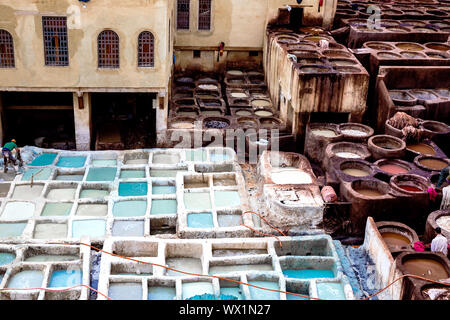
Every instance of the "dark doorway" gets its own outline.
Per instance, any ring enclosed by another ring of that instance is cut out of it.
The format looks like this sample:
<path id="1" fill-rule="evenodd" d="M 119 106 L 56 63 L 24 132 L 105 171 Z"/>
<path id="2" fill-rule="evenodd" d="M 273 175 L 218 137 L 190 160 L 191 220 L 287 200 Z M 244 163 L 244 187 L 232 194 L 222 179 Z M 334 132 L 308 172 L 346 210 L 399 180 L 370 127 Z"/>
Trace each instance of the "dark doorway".
<path id="1" fill-rule="evenodd" d="M 75 141 L 75 133 L 73 103 L 73 93 L 28 92 L 3 92 L 2 96 L 4 111 L 3 115 L 4 137 L 6 141 L 12 138 L 16 139 L 19 146 L 28 145 L 35 145 L 46 148 L 55 148 L 59 149 L 72 150 L 76 148 Z"/>
<path id="2" fill-rule="evenodd" d="M 298 31 L 299 28 L 302 27 L 303 12 L 303 8 L 292 8 L 290 12 L 289 27 L 294 30 L 297 31 Z"/>
<path id="3" fill-rule="evenodd" d="M 153 100 L 156 99 L 156 94 L 152 93 L 92 93 L 91 97 L 93 130 L 92 149 L 98 150 L 113 149 L 129 149 L 150 148 L 156 146 L 156 111 L 153 107 Z"/>

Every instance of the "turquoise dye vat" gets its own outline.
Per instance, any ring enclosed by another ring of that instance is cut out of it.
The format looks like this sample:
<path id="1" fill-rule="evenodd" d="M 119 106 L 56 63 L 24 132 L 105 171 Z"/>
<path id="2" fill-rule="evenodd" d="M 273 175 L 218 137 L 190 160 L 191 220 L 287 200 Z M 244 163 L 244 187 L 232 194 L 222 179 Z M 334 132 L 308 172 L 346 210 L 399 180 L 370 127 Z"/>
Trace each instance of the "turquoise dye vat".
<path id="1" fill-rule="evenodd" d="M 27 181 L 31 180 L 32 175 L 33 177 L 33 181 L 43 180 L 47 180 L 49 179 L 52 172 L 52 168 L 28 168 L 30 169 L 26 170 L 21 180 L 23 181 Z"/>
<path id="2" fill-rule="evenodd" d="M 113 207 L 113 215 L 116 217 L 125 217 L 144 216 L 146 212 L 147 206 L 147 201 L 143 200 L 133 200 L 129 201 L 124 201 L 116 202 Z"/>
<path id="3" fill-rule="evenodd" d="M 113 159 L 107 159 L 101 160 L 103 159 L 98 159 L 96 160 L 92 160 L 91 165 L 94 166 L 116 166 L 117 164 L 117 160 Z"/>
<path id="4" fill-rule="evenodd" d="M 220 288 L 220 294 L 223 295 L 230 295 L 235 297 L 239 300 L 245 300 L 242 292 L 240 288 L 238 287 L 223 287 L 225 288 Z"/>
<path id="5" fill-rule="evenodd" d="M 87 181 L 114 181 L 116 175 L 117 169 L 116 167 L 108 168 L 92 168 L 92 166 L 89 170 L 86 180 Z"/>
<path id="6" fill-rule="evenodd" d="M 52 272 L 50 279 L 49 287 L 53 288 L 56 287 L 70 287 L 78 285 L 82 283 L 82 271 L 80 270 L 58 270 Z"/>
<path id="7" fill-rule="evenodd" d="M 0 223 L 0 238 L 17 237 L 21 236 L 27 224 L 28 223 Z"/>
<path id="8" fill-rule="evenodd" d="M 216 207 L 230 207 L 239 206 L 241 203 L 239 193 L 236 191 L 215 191 L 215 203 Z"/>
<path id="9" fill-rule="evenodd" d="M 12 262 L 15 258 L 16 257 L 14 253 L 4 252 L 0 252 L 0 265 L 6 265 Z"/>
<path id="10" fill-rule="evenodd" d="M 42 287 L 43 277 L 43 272 L 39 270 L 24 270 L 13 275 L 13 276 L 8 282 L 7 288 L 24 289 L 31 288 L 35 288 Z"/>
<path id="11" fill-rule="evenodd" d="M 346 300 L 345 294 L 342 283 L 337 283 L 325 282 L 323 283 L 317 283 L 317 288 L 318 298 L 326 300 Z"/>
<path id="12" fill-rule="evenodd" d="M 143 196 L 147 195 L 148 191 L 148 187 L 146 182 L 136 182 L 124 183 L 124 182 L 119 184 L 119 196 Z"/>
<path id="13" fill-rule="evenodd" d="M 57 156 L 57 153 L 43 153 L 34 159 L 29 165 L 32 166 L 46 166 L 51 165 Z"/>
<path id="14" fill-rule="evenodd" d="M 308 298 L 295 295 L 291 294 L 286 294 L 286 299 L 289 300 L 309 300 Z M 294 292 L 287 290 L 290 292 L 304 295 L 305 296 L 309 296 L 309 293 Z"/>
<path id="15" fill-rule="evenodd" d="M 282 270 L 285 277 L 292 278 L 304 279 L 321 278 L 334 278 L 335 276 L 332 270 L 317 270 L 309 269 L 297 270 L 291 269 Z"/>
<path id="16" fill-rule="evenodd" d="M 230 157 L 228 154 L 222 153 L 211 153 L 210 156 L 210 160 L 213 162 L 223 162 L 231 158 Z"/>
<path id="17" fill-rule="evenodd" d="M 43 210 L 41 214 L 41 216 L 67 216 L 70 214 L 72 206 L 73 206 L 72 203 L 46 203 Z"/>
<path id="18" fill-rule="evenodd" d="M 177 201 L 175 200 L 152 200 L 151 209 L 150 215 L 162 215 L 173 214 L 177 214 Z"/>
<path id="19" fill-rule="evenodd" d="M 83 167 L 85 163 L 86 159 L 86 157 L 82 156 L 63 156 L 61 157 L 60 157 L 56 165 L 56 166 L 60 167 L 77 168 Z"/>
<path id="20" fill-rule="evenodd" d="M 214 295 L 213 287 L 211 282 L 192 282 L 190 283 L 183 283 L 182 286 L 182 299 L 185 300 L 194 296 L 198 295 L 209 294 Z"/>
<path id="21" fill-rule="evenodd" d="M 210 198 L 210 194 L 206 192 L 198 192 L 194 193 L 184 193 L 184 204 L 186 209 L 189 210 L 211 210 L 212 207 Z"/>
<path id="22" fill-rule="evenodd" d="M 188 214 L 187 219 L 187 223 L 188 227 L 193 228 L 213 228 L 214 226 L 212 213 L 191 213 L 193 214 Z"/>
<path id="23" fill-rule="evenodd" d="M 144 236 L 144 221 L 116 221 L 113 223 L 112 234 L 114 236 L 120 236 L 124 237 L 129 236 L 131 237 Z"/>
<path id="24" fill-rule="evenodd" d="M 148 290 L 148 300 L 174 300 L 176 297 L 176 288 L 172 287 L 163 287 L 159 286 L 157 287 L 149 287 Z"/>
<path id="25" fill-rule="evenodd" d="M 105 190 L 93 189 L 82 189 L 80 193 L 80 198 L 95 198 L 95 199 L 99 198 L 103 198 L 109 195 L 109 191 Z"/>
<path id="26" fill-rule="evenodd" d="M 154 186 L 156 185 L 152 186 L 152 194 L 172 194 L 176 193 L 176 186 Z"/>
<path id="27" fill-rule="evenodd" d="M 279 300 L 280 298 L 280 292 L 270 291 L 249 286 L 250 294 L 251 298 L 254 300 Z M 280 288 L 277 282 L 271 281 L 249 281 L 248 283 L 252 285 L 264 288 L 275 290 L 280 290 Z"/>
<path id="28" fill-rule="evenodd" d="M 88 220 L 74 220 L 72 223 L 72 237 L 77 239 L 81 238 L 81 236 L 85 235 L 91 237 L 103 237 L 105 234 L 106 221 L 98 219 L 90 219 Z"/>
<path id="29" fill-rule="evenodd" d="M 140 178 L 144 178 L 146 177 L 145 170 L 128 170 L 122 169 L 120 175 L 120 179 Z"/>
<path id="30" fill-rule="evenodd" d="M 75 175 L 60 175 L 56 176 L 55 180 L 60 181 L 79 181 L 83 180 L 84 175 L 77 175 L 73 174 Z"/>
<path id="31" fill-rule="evenodd" d="M 142 287 L 141 283 L 110 283 L 108 295 L 111 299 L 116 300 L 142 300 Z"/>
<path id="32" fill-rule="evenodd" d="M 186 160 L 189 161 L 202 162 L 206 161 L 206 153 L 205 151 L 200 149 L 201 150 L 186 150 L 185 155 L 186 153 Z"/>

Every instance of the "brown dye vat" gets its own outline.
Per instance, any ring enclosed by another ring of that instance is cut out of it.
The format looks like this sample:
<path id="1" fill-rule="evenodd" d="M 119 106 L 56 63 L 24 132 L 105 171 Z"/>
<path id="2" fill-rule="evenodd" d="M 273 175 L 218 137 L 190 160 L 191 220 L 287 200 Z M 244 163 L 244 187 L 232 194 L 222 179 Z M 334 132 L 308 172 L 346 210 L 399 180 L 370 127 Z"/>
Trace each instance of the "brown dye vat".
<path id="1" fill-rule="evenodd" d="M 354 190 L 359 193 L 365 196 L 374 197 L 379 197 L 385 195 L 376 189 L 373 189 L 361 187 L 359 188 L 355 188 Z"/>
<path id="2" fill-rule="evenodd" d="M 261 127 L 268 128 L 269 128 L 280 125 L 281 123 L 282 122 L 278 119 L 272 117 L 268 117 L 266 118 L 262 118 L 259 120 L 261 125 Z"/>
<path id="3" fill-rule="evenodd" d="M 350 176 L 352 178 L 358 178 L 371 176 L 373 172 L 373 170 L 370 164 L 370 163 L 364 161 L 358 160 L 349 160 L 345 161 L 345 160 L 338 165 L 338 169 L 343 173 L 346 175 Z"/>
<path id="4" fill-rule="evenodd" d="M 324 52 L 323 50 L 323 55 L 329 58 L 342 58 L 351 57 L 351 54 L 347 52 L 338 50 L 325 50 Z"/>
<path id="5" fill-rule="evenodd" d="M 413 52 L 403 51 L 399 53 L 401 53 L 402 57 L 410 59 L 417 59 L 424 58 L 427 57 L 423 54 L 419 52 Z"/>
<path id="6" fill-rule="evenodd" d="M 396 59 L 401 58 L 401 56 L 395 53 L 385 52 L 382 51 L 377 53 L 377 56 L 384 59 Z"/>
<path id="7" fill-rule="evenodd" d="M 236 115 L 239 116 L 251 116 L 252 114 L 252 112 L 247 110 L 240 110 L 236 112 Z"/>
<path id="8" fill-rule="evenodd" d="M 425 167 L 434 170 L 441 170 L 448 166 L 449 164 L 445 161 L 437 159 L 427 158 L 428 159 L 423 159 L 419 160 L 419 163 Z"/>
<path id="9" fill-rule="evenodd" d="M 426 55 L 431 58 L 436 59 L 448 59 L 448 57 L 443 54 L 441 54 L 434 52 L 425 52 Z"/>
<path id="10" fill-rule="evenodd" d="M 318 65 L 307 65 L 299 67 L 300 71 L 300 72 L 311 73 L 328 73 L 332 71 L 331 67 L 324 66 Z"/>
<path id="11" fill-rule="evenodd" d="M 272 105 L 272 104 L 269 100 L 261 99 L 255 99 L 251 101 L 251 105 L 254 107 L 267 107 Z"/>
<path id="12" fill-rule="evenodd" d="M 316 42 L 316 43 L 322 41 L 320 40 L 325 40 L 330 41 L 330 38 L 329 37 L 319 36 L 308 36 L 304 38 L 305 41 L 309 41 Z"/>
<path id="13" fill-rule="evenodd" d="M 421 51 L 425 49 L 422 46 L 415 43 L 410 43 L 405 42 L 401 43 L 398 43 L 394 45 L 401 50 L 412 51 Z"/>
<path id="14" fill-rule="evenodd" d="M 342 171 L 342 172 L 353 177 L 365 177 L 370 175 L 370 172 L 361 169 L 353 168 L 348 168 L 343 170 Z"/>
<path id="15" fill-rule="evenodd" d="M 416 27 L 412 29 L 414 30 L 412 31 L 416 31 L 428 33 L 438 32 L 435 29 L 422 27 Z"/>
<path id="16" fill-rule="evenodd" d="M 407 149 L 411 150 L 417 153 L 428 155 L 435 155 L 436 153 L 436 151 L 430 146 L 426 144 L 422 143 L 417 143 L 419 144 L 415 144 L 407 145 Z"/>
<path id="17" fill-rule="evenodd" d="M 437 281 L 438 280 L 445 279 L 449 277 L 449 275 L 445 267 L 441 263 L 437 261 L 432 259 L 418 258 L 414 258 L 404 261 L 403 263 L 406 273 L 415 275 L 423 277 L 429 279 Z"/>
<path id="18" fill-rule="evenodd" d="M 408 246 L 411 242 L 409 238 L 398 233 L 394 232 L 382 232 L 381 235 L 383 239 L 388 246 Z"/>
<path id="19" fill-rule="evenodd" d="M 395 48 L 390 45 L 384 43 L 378 42 L 368 42 L 364 44 L 364 46 L 375 50 L 381 50 L 388 51 L 395 50 L 393 49 Z"/>
<path id="20" fill-rule="evenodd" d="M 237 119 L 238 124 L 243 127 L 258 127 L 258 122 L 255 120 L 251 118 L 246 117 L 242 117 Z"/>
<path id="21" fill-rule="evenodd" d="M 352 66 L 357 64 L 354 60 L 348 59 L 330 59 L 330 61 L 331 65 L 338 66 Z"/>
<path id="22" fill-rule="evenodd" d="M 341 73 L 357 73 L 362 71 L 359 68 L 351 66 L 337 66 L 336 65 L 335 70 Z"/>
<path id="23" fill-rule="evenodd" d="M 314 34 L 323 33 L 324 31 L 323 29 L 316 27 L 302 27 L 298 30 L 302 33 L 309 33 Z"/>
<path id="24" fill-rule="evenodd" d="M 410 31 L 410 29 L 402 27 L 394 26 L 396 27 L 387 27 L 386 30 L 393 32 L 403 32 L 405 33 Z"/>
<path id="25" fill-rule="evenodd" d="M 379 135 L 373 136 L 368 140 L 368 148 L 371 152 L 374 159 L 391 158 L 400 158 L 404 155 L 406 147 L 406 143 L 399 138 L 393 136 L 385 135 Z"/>
<path id="26" fill-rule="evenodd" d="M 273 116 L 273 112 L 269 110 L 260 109 L 262 110 L 257 110 L 255 111 L 255 115 L 256 115 L 260 117 L 269 117 Z"/>

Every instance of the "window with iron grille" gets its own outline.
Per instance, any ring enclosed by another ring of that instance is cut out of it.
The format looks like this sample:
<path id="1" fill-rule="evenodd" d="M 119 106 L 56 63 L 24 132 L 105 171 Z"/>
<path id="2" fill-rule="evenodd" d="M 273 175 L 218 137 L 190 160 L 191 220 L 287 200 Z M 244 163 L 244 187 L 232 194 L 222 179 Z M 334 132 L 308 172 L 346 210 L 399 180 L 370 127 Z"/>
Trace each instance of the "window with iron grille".
<path id="1" fill-rule="evenodd" d="M 44 42 L 45 64 L 52 66 L 67 66 L 69 63 L 68 51 L 67 22 L 67 17 L 42 17 Z"/>
<path id="2" fill-rule="evenodd" d="M 14 52 L 13 39 L 10 33 L 5 30 L 0 30 L 0 68 L 15 68 Z"/>
<path id="3" fill-rule="evenodd" d="M 199 12 L 198 29 L 201 30 L 210 30 L 211 26 L 211 0 L 199 0 Z"/>
<path id="4" fill-rule="evenodd" d="M 99 34 L 98 39 L 98 68 L 119 68 L 120 63 L 119 48 L 119 37 L 114 31 L 110 30 L 104 30 Z"/>
<path id="5" fill-rule="evenodd" d="M 190 26 L 189 20 L 190 18 L 190 0 L 178 0 L 177 5 L 177 29 L 184 30 L 189 30 Z"/>
<path id="6" fill-rule="evenodd" d="M 138 40 L 138 66 L 141 67 L 154 67 L 154 37 L 152 33 L 147 31 L 144 31 L 139 35 Z"/>

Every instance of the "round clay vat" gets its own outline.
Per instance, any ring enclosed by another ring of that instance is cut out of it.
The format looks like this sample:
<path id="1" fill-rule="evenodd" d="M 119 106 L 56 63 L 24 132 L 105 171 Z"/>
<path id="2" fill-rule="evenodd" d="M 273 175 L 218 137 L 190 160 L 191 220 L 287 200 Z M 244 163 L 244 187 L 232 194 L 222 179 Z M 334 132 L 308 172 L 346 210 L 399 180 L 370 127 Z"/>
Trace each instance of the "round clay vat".
<path id="1" fill-rule="evenodd" d="M 193 78 L 189 77 L 182 76 L 175 79 L 175 82 L 177 85 L 184 86 L 192 87 L 195 86 L 195 82 Z"/>
<path id="2" fill-rule="evenodd" d="M 381 51 L 377 53 L 377 55 L 378 57 L 384 59 L 398 59 L 402 57 L 402 56 L 396 53 L 387 52 L 385 51 Z"/>
<path id="3" fill-rule="evenodd" d="M 238 126 L 242 128 L 257 128 L 259 125 L 258 121 L 256 119 L 249 117 L 240 117 L 236 119 Z"/>
<path id="4" fill-rule="evenodd" d="M 317 58 L 301 58 L 297 57 L 297 64 L 302 65 L 323 65 L 327 62 L 323 59 Z"/>
<path id="5" fill-rule="evenodd" d="M 450 241 L 450 210 L 438 210 L 433 212 L 428 215 L 425 228 L 424 241 L 429 243 L 438 235 L 435 231 L 436 228 L 440 226 L 442 234 Z"/>
<path id="6" fill-rule="evenodd" d="M 402 24 L 409 26 L 422 26 L 426 25 L 426 22 L 421 21 L 417 20 L 401 20 Z"/>
<path id="7" fill-rule="evenodd" d="M 425 54 L 429 57 L 435 59 L 448 59 L 449 57 L 446 53 L 442 52 L 438 52 L 440 53 L 433 51 L 426 51 Z"/>
<path id="8" fill-rule="evenodd" d="M 330 42 L 328 48 L 328 49 L 335 50 L 346 50 L 348 49 L 344 46 L 338 43 L 334 42 Z"/>
<path id="9" fill-rule="evenodd" d="M 307 50 L 312 51 L 317 50 L 317 44 L 309 42 L 305 42 L 301 41 L 298 43 L 293 45 L 289 45 L 290 50 L 291 49 L 298 50 Z"/>
<path id="10" fill-rule="evenodd" d="M 331 66 L 315 65 L 304 65 L 299 67 L 299 71 L 303 73 L 313 74 L 317 74 L 328 73 L 332 72 L 332 68 Z"/>
<path id="11" fill-rule="evenodd" d="M 383 27 L 387 27 L 396 26 L 401 24 L 400 22 L 395 20 L 383 19 L 381 25 Z"/>
<path id="12" fill-rule="evenodd" d="M 329 59 L 331 65 L 336 66 L 352 66 L 357 65 L 357 62 L 355 60 L 349 59 Z"/>
<path id="13" fill-rule="evenodd" d="M 197 107 L 178 107 L 177 109 L 176 107 L 175 113 L 177 117 L 182 116 L 190 116 L 195 117 L 199 115 L 199 111 Z"/>
<path id="14" fill-rule="evenodd" d="M 319 27 L 300 27 L 299 30 L 302 33 L 316 34 L 323 33 L 324 31 L 324 29 Z"/>
<path id="15" fill-rule="evenodd" d="M 415 196 L 419 194 L 427 194 L 427 189 L 431 187 L 431 185 L 427 179 L 421 176 L 414 174 L 398 174 L 400 175 L 395 175 L 391 177 L 390 181 L 390 185 L 392 189 L 400 193 L 410 196 Z"/>
<path id="16" fill-rule="evenodd" d="M 196 107 L 197 105 L 196 99 L 192 98 L 184 98 L 180 99 L 177 99 L 173 101 L 174 104 L 176 108 L 185 107 Z"/>
<path id="17" fill-rule="evenodd" d="M 204 116 L 221 116 L 225 115 L 225 111 L 223 109 L 219 108 L 201 108 L 201 115 Z"/>
<path id="18" fill-rule="evenodd" d="M 429 141 L 425 141 L 421 142 L 412 144 L 407 144 L 406 151 L 410 159 L 417 157 L 415 156 L 424 155 L 428 155 L 432 156 L 436 155 L 437 152 L 435 148 L 431 145 Z"/>
<path id="19" fill-rule="evenodd" d="M 222 129 L 229 128 L 230 126 L 230 120 L 226 118 L 220 117 L 208 117 L 203 120 L 203 127 L 209 129 Z"/>
<path id="20" fill-rule="evenodd" d="M 390 51 L 395 49 L 392 45 L 382 42 L 375 42 L 371 41 L 363 44 L 363 47 L 381 51 Z"/>
<path id="21" fill-rule="evenodd" d="M 406 225 L 402 223 L 391 221 L 381 221 L 375 223 L 385 243 L 390 250 L 391 254 L 396 255 L 403 251 L 412 250 L 414 243 L 419 241 L 419 238 L 417 234 L 413 229 Z"/>
<path id="22" fill-rule="evenodd" d="M 276 38 L 277 42 L 281 44 L 295 44 L 299 42 L 300 40 L 297 36 L 293 35 L 288 35 L 284 34 L 286 35 L 282 35 L 276 36 Z"/>
<path id="23" fill-rule="evenodd" d="M 360 179 L 364 177 L 370 177 L 374 175 L 374 169 L 372 165 L 368 162 L 363 160 L 356 159 L 354 160 L 345 160 L 339 163 L 339 169 L 336 175 L 341 175 L 346 181 L 350 181 L 356 179 Z"/>
<path id="24" fill-rule="evenodd" d="M 432 280 L 437 281 L 449 278 L 450 274 L 450 262 L 442 254 L 438 254 L 431 252 L 403 252 L 395 259 L 396 266 L 402 274 L 410 274 Z M 414 278 L 409 278 L 413 286 L 419 281 Z M 422 285 L 423 281 L 419 284 Z"/>
<path id="25" fill-rule="evenodd" d="M 244 71 L 236 69 L 231 69 L 233 70 L 227 70 L 225 74 L 227 77 L 227 75 L 232 76 L 242 76 L 244 75 Z"/>
<path id="26" fill-rule="evenodd" d="M 412 51 L 401 51 L 400 54 L 401 54 L 403 58 L 412 59 L 421 59 L 426 58 L 426 55 L 420 52 Z"/>
<path id="27" fill-rule="evenodd" d="M 429 283 L 421 286 L 417 286 L 415 291 L 414 294 L 414 300 L 427 300 L 446 301 L 450 300 L 450 287 L 445 285 L 439 284 L 429 284 Z M 436 294 L 436 292 L 438 289 L 440 293 Z"/>
<path id="28" fill-rule="evenodd" d="M 224 107 L 224 104 L 222 100 L 220 99 L 209 99 L 198 98 L 197 100 L 199 105 L 203 107 Z"/>
<path id="29" fill-rule="evenodd" d="M 271 109 L 267 108 L 255 108 L 254 110 L 254 114 L 259 117 L 270 117 L 274 116 L 274 112 Z"/>
<path id="30" fill-rule="evenodd" d="M 325 150 L 325 155 L 322 166 L 325 168 L 329 167 L 331 164 L 331 159 L 339 160 L 342 159 L 350 160 L 351 159 L 357 159 L 368 160 L 371 156 L 370 152 L 364 144 L 351 142 L 338 142 L 334 143 L 330 143 Z"/>
<path id="31" fill-rule="evenodd" d="M 211 91 L 215 91 L 220 90 L 220 87 L 218 83 L 210 83 L 204 82 L 206 83 L 199 83 L 197 86 L 198 89 Z"/>
<path id="32" fill-rule="evenodd" d="M 272 103 L 270 99 L 258 98 L 254 98 L 256 99 L 251 99 L 251 106 L 254 108 L 271 107 L 272 105 Z"/>
<path id="33" fill-rule="evenodd" d="M 442 122 L 430 120 L 427 120 L 423 121 L 420 127 L 424 130 L 424 135 L 428 138 L 432 138 L 436 136 L 443 136 L 447 137 L 450 133 L 450 126 Z"/>
<path id="34" fill-rule="evenodd" d="M 396 128 L 389 124 L 389 120 L 388 118 L 385 122 L 385 134 L 397 137 L 398 138 L 402 138 L 403 136 L 402 130 Z"/>
<path id="35" fill-rule="evenodd" d="M 192 129 L 194 128 L 194 124 L 196 120 L 196 118 L 192 117 L 174 117 L 176 118 L 172 118 L 169 123 L 170 128 L 175 129 Z"/>
<path id="36" fill-rule="evenodd" d="M 446 167 L 450 165 L 450 160 L 448 159 L 430 156 L 422 155 L 415 157 L 414 160 L 414 164 L 420 168 L 426 171 L 440 171 Z"/>
<path id="37" fill-rule="evenodd" d="M 445 11 L 439 10 L 426 10 L 426 14 L 427 13 L 441 17 L 444 16 L 448 15 L 447 14 Z"/>
<path id="38" fill-rule="evenodd" d="M 334 40 L 332 37 L 323 35 L 313 35 L 311 36 L 307 36 L 302 39 L 305 41 L 309 41 L 317 43 L 321 41 L 322 40 L 326 40 L 330 42 L 333 42 Z"/>
<path id="39" fill-rule="evenodd" d="M 274 117 L 261 117 L 260 119 L 259 117 L 260 126 L 263 128 L 276 128 L 282 125 L 282 124 L 281 120 Z"/>
<path id="40" fill-rule="evenodd" d="M 450 89 L 446 88 L 444 89 L 434 89 L 435 92 L 442 96 L 446 98 L 450 98 Z"/>
<path id="41" fill-rule="evenodd" d="M 368 143 L 368 148 L 372 154 L 373 158 L 376 160 L 386 158 L 401 158 L 405 155 L 406 143 L 399 138 L 393 136 L 385 135 L 377 135 L 369 138 Z"/>
<path id="42" fill-rule="evenodd" d="M 321 53 L 325 56 L 329 58 L 345 58 L 352 57 L 352 55 L 348 52 L 340 50 L 325 50 Z"/>
<path id="43" fill-rule="evenodd" d="M 305 135 L 305 140 L 304 153 L 314 162 L 319 163 L 322 161 L 325 154 L 325 149 L 329 143 L 337 142 L 342 140 L 342 136 L 339 131 L 336 124 L 326 123 L 309 123 L 306 128 Z"/>
<path id="44" fill-rule="evenodd" d="M 365 141 L 374 134 L 374 129 L 366 125 L 358 123 L 352 123 L 348 122 L 350 123 L 343 123 L 338 125 L 338 129 L 343 136 L 343 139 L 347 141 L 361 142 Z"/>
<path id="45" fill-rule="evenodd" d="M 394 26 L 390 27 L 386 27 L 385 29 L 390 32 L 401 33 L 405 33 L 410 32 L 410 29 L 405 27 L 397 26 Z"/>
<path id="46" fill-rule="evenodd" d="M 381 159 L 373 163 L 375 164 L 381 172 L 389 177 L 400 174 L 406 174 L 414 170 L 414 168 L 413 164 L 403 160 L 399 159 Z"/>
<path id="47" fill-rule="evenodd" d="M 400 90 L 389 90 L 389 94 L 394 104 L 404 106 L 412 106 L 417 104 L 417 99 L 410 94 L 406 91 Z"/>
<path id="48" fill-rule="evenodd" d="M 388 195 L 391 190 L 390 186 L 386 183 L 375 179 L 369 180 L 356 180 L 351 183 L 351 189 L 355 192 L 355 196 L 359 198 L 366 199 L 374 199 L 382 197 Z"/>
<path id="49" fill-rule="evenodd" d="M 400 43 L 396 43 L 395 46 L 396 47 L 401 50 L 408 51 L 421 51 L 425 49 L 423 46 L 416 43 L 410 42 L 398 42 Z"/>
<path id="50" fill-rule="evenodd" d="M 414 32 L 433 33 L 438 31 L 432 28 L 424 27 L 415 27 L 411 30 Z"/>
<path id="51" fill-rule="evenodd" d="M 413 90 L 409 90 L 409 93 L 413 96 L 418 99 L 418 103 L 421 104 L 431 100 L 435 100 L 439 98 L 433 91 L 429 90 L 425 90 L 415 89 Z"/>
<path id="52" fill-rule="evenodd" d="M 253 111 L 250 109 L 236 109 L 235 111 L 231 111 L 237 116 L 251 116 L 253 115 Z"/>
<path id="53" fill-rule="evenodd" d="M 361 69 L 357 67 L 351 66 L 335 66 L 334 69 L 340 73 L 357 73 L 361 72 Z"/>

